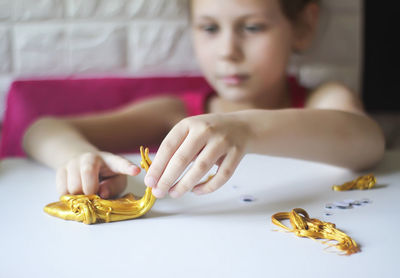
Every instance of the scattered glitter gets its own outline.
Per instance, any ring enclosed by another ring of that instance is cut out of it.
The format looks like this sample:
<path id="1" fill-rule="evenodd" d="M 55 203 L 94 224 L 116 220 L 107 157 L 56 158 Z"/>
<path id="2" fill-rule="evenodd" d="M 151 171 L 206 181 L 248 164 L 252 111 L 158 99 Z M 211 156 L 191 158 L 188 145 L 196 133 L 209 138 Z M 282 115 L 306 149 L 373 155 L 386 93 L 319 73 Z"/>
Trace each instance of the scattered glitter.
<path id="1" fill-rule="evenodd" d="M 253 196 L 249 195 L 243 195 L 245 196 L 241 196 L 240 200 L 243 202 L 247 203 L 255 201 L 255 198 Z"/>

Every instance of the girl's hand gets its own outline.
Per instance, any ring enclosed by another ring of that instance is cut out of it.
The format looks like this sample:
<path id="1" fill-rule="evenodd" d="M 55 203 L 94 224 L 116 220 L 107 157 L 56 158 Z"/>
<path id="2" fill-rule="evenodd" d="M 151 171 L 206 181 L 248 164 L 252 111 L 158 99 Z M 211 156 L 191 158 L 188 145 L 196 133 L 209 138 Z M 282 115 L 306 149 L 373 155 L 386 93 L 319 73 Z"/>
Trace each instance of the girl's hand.
<path id="1" fill-rule="evenodd" d="M 61 195 L 70 194 L 83 194 L 87 195 L 94 194 L 98 194 L 101 198 L 105 199 L 117 196 L 125 190 L 127 183 L 126 175 L 134 176 L 140 173 L 140 168 L 124 158 L 110 153 L 104 152 L 93 153 L 89 152 L 80 155 L 69 161 L 63 166 L 57 169 L 56 179 L 56 183 L 58 191 Z"/>
<path id="2" fill-rule="evenodd" d="M 187 118 L 178 123 L 170 132 L 163 141 L 145 178 L 145 184 L 150 187 L 153 187 L 153 195 L 158 198 L 162 198 L 169 192 L 170 196 L 174 198 L 178 198 L 188 191 L 192 191 L 197 194 L 204 194 L 213 192 L 227 182 L 234 172 L 240 161 L 245 154 L 250 135 L 248 125 L 241 121 L 238 115 L 233 113 L 225 114 L 208 114 Z M 217 173 L 212 179 L 202 184 L 197 185 L 199 182 L 215 164 L 219 166 Z M 194 162 L 192 166 L 177 183 L 177 180 L 192 161 Z"/>

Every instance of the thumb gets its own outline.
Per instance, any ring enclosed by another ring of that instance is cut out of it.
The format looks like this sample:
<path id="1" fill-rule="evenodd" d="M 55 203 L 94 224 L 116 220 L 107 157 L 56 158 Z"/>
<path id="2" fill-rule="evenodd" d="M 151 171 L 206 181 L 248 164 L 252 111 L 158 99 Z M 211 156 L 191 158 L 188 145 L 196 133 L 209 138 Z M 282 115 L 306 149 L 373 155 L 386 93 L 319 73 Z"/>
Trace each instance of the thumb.
<path id="1" fill-rule="evenodd" d="M 109 153 L 102 153 L 101 155 L 104 162 L 110 170 L 117 174 L 123 174 L 131 176 L 135 176 L 138 175 L 141 171 L 140 167 L 139 167 L 132 162 L 125 158 L 121 156 L 116 155 Z"/>

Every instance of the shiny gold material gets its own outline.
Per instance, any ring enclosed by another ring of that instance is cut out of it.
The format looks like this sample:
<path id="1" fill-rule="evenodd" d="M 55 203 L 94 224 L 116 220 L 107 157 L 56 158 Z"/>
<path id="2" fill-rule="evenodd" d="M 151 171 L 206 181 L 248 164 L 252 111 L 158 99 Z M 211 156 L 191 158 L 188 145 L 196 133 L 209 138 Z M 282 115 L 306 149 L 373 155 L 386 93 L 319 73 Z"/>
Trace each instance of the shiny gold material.
<path id="1" fill-rule="evenodd" d="M 370 189 L 374 187 L 376 183 L 376 179 L 374 175 L 373 174 L 369 174 L 369 175 L 362 176 L 352 181 L 344 183 L 345 184 L 339 185 L 335 185 L 331 188 L 335 191 L 346 191 L 356 189 L 363 190 Z"/>
<path id="2" fill-rule="evenodd" d="M 51 215 L 67 220 L 72 220 L 89 224 L 105 222 L 111 222 L 137 218 L 148 212 L 154 204 L 156 199 L 152 193 L 152 188 L 148 187 L 145 192 L 144 196 L 140 199 L 136 199 L 134 195 L 130 193 L 116 200 L 105 200 L 96 195 L 67 195 L 61 196 L 60 201 L 47 205 L 44 209 L 45 212 Z M 141 147 L 140 149 L 142 161 L 141 162 L 141 167 L 147 171 L 151 163 L 151 161 L 148 155 L 150 149 Z"/>
<path id="3" fill-rule="evenodd" d="M 354 240 L 341 231 L 336 228 L 335 224 L 321 221 L 317 219 L 310 219 L 308 213 L 304 209 L 296 208 L 289 212 L 282 212 L 274 214 L 271 218 L 273 223 L 278 226 L 293 233 L 297 236 L 301 237 L 305 237 L 313 239 L 325 239 L 328 241 L 321 241 L 322 243 L 338 249 L 343 252 L 344 255 L 350 255 L 361 251 Z M 282 224 L 281 220 L 289 219 L 292 226 L 292 229 Z M 333 240 L 337 241 L 337 244 L 329 244 Z"/>

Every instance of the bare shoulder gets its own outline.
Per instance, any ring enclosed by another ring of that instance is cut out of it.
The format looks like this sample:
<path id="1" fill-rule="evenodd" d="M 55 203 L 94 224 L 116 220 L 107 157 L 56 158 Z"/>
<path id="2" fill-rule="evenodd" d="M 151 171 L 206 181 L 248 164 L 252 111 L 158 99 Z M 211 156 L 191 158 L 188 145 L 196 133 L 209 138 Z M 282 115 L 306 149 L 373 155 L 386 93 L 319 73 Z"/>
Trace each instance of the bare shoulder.
<path id="1" fill-rule="evenodd" d="M 363 114 L 365 113 L 361 102 L 356 93 L 343 84 L 336 82 L 330 82 L 322 85 L 317 88 L 310 93 L 307 100 L 306 104 L 306 108 L 321 109 L 328 109 L 339 110 L 356 113 Z"/>

